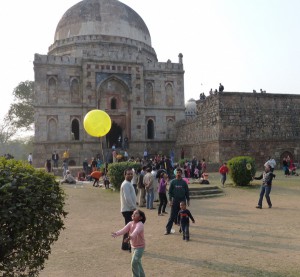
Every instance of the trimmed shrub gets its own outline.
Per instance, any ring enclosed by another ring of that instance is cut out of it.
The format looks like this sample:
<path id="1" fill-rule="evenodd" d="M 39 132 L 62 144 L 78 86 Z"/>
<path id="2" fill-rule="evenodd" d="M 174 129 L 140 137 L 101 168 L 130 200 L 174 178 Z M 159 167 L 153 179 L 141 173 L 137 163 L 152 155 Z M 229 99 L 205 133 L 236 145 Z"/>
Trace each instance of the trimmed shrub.
<path id="1" fill-rule="evenodd" d="M 227 162 L 229 169 L 229 175 L 233 181 L 235 185 L 242 186 L 248 185 L 252 179 L 252 176 L 254 176 L 256 171 L 255 161 L 253 157 L 247 156 L 238 156 L 240 157 L 235 157 L 230 160 Z"/>
<path id="2" fill-rule="evenodd" d="M 8 160 L 0 158 L 0 261 L 0 276 L 37 276 L 40 270 L 44 269 L 44 263 L 51 252 L 50 246 L 56 241 L 64 225 L 63 220 L 67 213 L 63 210 L 65 194 L 56 181 L 54 176 L 49 174 L 44 171 L 35 169 L 31 166 L 20 161 L 12 160 Z"/>
<path id="3" fill-rule="evenodd" d="M 184 158 L 186 159 L 181 159 L 176 163 L 182 167 L 185 165 L 186 161 L 190 161 L 193 159 Z"/>
<path id="4" fill-rule="evenodd" d="M 128 168 L 133 168 L 136 170 L 141 166 L 140 164 L 133 162 L 121 162 L 117 163 L 112 163 L 108 165 L 108 174 L 110 182 L 117 191 L 119 191 L 121 185 L 124 180 L 124 171 Z"/>

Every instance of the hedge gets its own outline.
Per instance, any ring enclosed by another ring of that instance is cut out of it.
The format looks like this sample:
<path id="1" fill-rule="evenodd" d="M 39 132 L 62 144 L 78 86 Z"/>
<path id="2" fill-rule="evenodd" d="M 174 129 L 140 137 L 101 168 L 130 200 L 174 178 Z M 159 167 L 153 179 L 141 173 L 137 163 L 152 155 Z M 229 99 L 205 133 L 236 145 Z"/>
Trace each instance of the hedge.
<path id="1" fill-rule="evenodd" d="M 117 163 L 112 163 L 108 165 L 108 174 L 110 182 L 117 191 L 119 191 L 121 185 L 124 180 L 124 171 L 129 168 L 133 168 L 136 170 L 142 166 L 138 163 L 134 162 L 119 162 Z"/>
<path id="2" fill-rule="evenodd" d="M 47 173 L 43 170 L 36 170 L 29 164 L 19 161 L 0 158 L 0 260 L 0 276 L 37 276 L 40 270 L 44 269 L 44 263 L 51 252 L 51 246 L 57 239 L 64 225 L 63 220 L 67 214 L 63 209 L 65 202 L 65 194 L 56 181 L 54 176 Z"/>
<path id="3" fill-rule="evenodd" d="M 227 162 L 229 169 L 229 175 L 233 181 L 235 185 L 242 186 L 248 185 L 252 179 L 252 176 L 254 176 L 256 171 L 255 159 L 249 156 L 238 156 L 240 157 L 235 157 L 230 160 Z"/>

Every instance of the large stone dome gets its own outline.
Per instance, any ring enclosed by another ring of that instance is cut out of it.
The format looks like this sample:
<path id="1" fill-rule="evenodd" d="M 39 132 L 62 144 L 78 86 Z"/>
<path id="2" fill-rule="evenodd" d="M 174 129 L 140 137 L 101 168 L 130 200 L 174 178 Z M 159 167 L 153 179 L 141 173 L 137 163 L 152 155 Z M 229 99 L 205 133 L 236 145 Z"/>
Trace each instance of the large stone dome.
<path id="1" fill-rule="evenodd" d="M 56 29 L 54 41 L 59 41 L 74 37 L 90 35 L 99 35 L 115 37 L 122 37 L 127 38 L 145 43 L 147 45 L 151 46 L 151 37 L 148 29 L 142 18 L 132 9 L 126 5 L 116 0 L 85 0 L 78 3 L 67 10 L 59 22 Z"/>

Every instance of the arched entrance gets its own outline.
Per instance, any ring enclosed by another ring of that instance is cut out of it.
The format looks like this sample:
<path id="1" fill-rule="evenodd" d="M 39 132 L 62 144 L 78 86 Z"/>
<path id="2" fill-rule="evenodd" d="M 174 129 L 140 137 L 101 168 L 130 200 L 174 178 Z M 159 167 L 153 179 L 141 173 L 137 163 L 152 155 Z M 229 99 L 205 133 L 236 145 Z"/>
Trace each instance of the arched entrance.
<path id="1" fill-rule="evenodd" d="M 112 121 L 112 125 L 111 129 L 107 135 L 106 134 L 107 147 L 110 148 L 111 148 L 115 143 L 116 147 L 121 148 L 122 146 L 123 137 L 122 136 L 122 128 L 117 123 L 113 122 Z"/>
<path id="2" fill-rule="evenodd" d="M 154 123 L 152 119 L 149 119 L 147 125 L 147 139 L 154 139 Z"/>

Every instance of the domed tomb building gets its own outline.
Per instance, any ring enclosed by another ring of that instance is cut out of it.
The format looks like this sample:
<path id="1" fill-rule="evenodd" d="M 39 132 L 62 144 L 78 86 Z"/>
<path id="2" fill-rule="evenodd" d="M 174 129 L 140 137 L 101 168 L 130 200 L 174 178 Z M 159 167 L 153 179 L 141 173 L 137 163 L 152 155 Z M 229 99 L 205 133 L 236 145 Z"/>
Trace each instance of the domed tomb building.
<path id="1" fill-rule="evenodd" d="M 101 143 L 103 151 L 103 157 L 107 162 L 111 157 L 111 147 L 115 144 L 118 148 L 127 147 L 130 156 L 142 156 L 145 147 L 151 155 L 158 152 L 167 153 L 174 148 L 176 139 L 174 129 L 175 123 L 185 118 L 184 94 L 184 73 L 181 53 L 178 63 L 166 62 L 158 62 L 155 50 L 151 44 L 151 37 L 148 29 L 142 18 L 131 8 L 117 0 L 83 0 L 67 10 L 59 22 L 56 29 L 53 43 L 50 47 L 47 55 L 35 54 L 34 62 L 35 84 L 35 141 L 34 154 L 36 166 L 42 166 L 46 159 L 50 158 L 53 151 L 59 153 L 61 158 L 63 152 L 68 148 L 70 153 L 69 164 L 76 165 L 81 165 L 84 158 L 91 158 L 101 152 Z M 108 113 L 112 121 L 112 127 L 110 131 L 105 137 L 99 138 L 92 137 L 85 132 L 83 125 L 83 121 L 86 114 L 93 109 L 100 109 Z"/>

